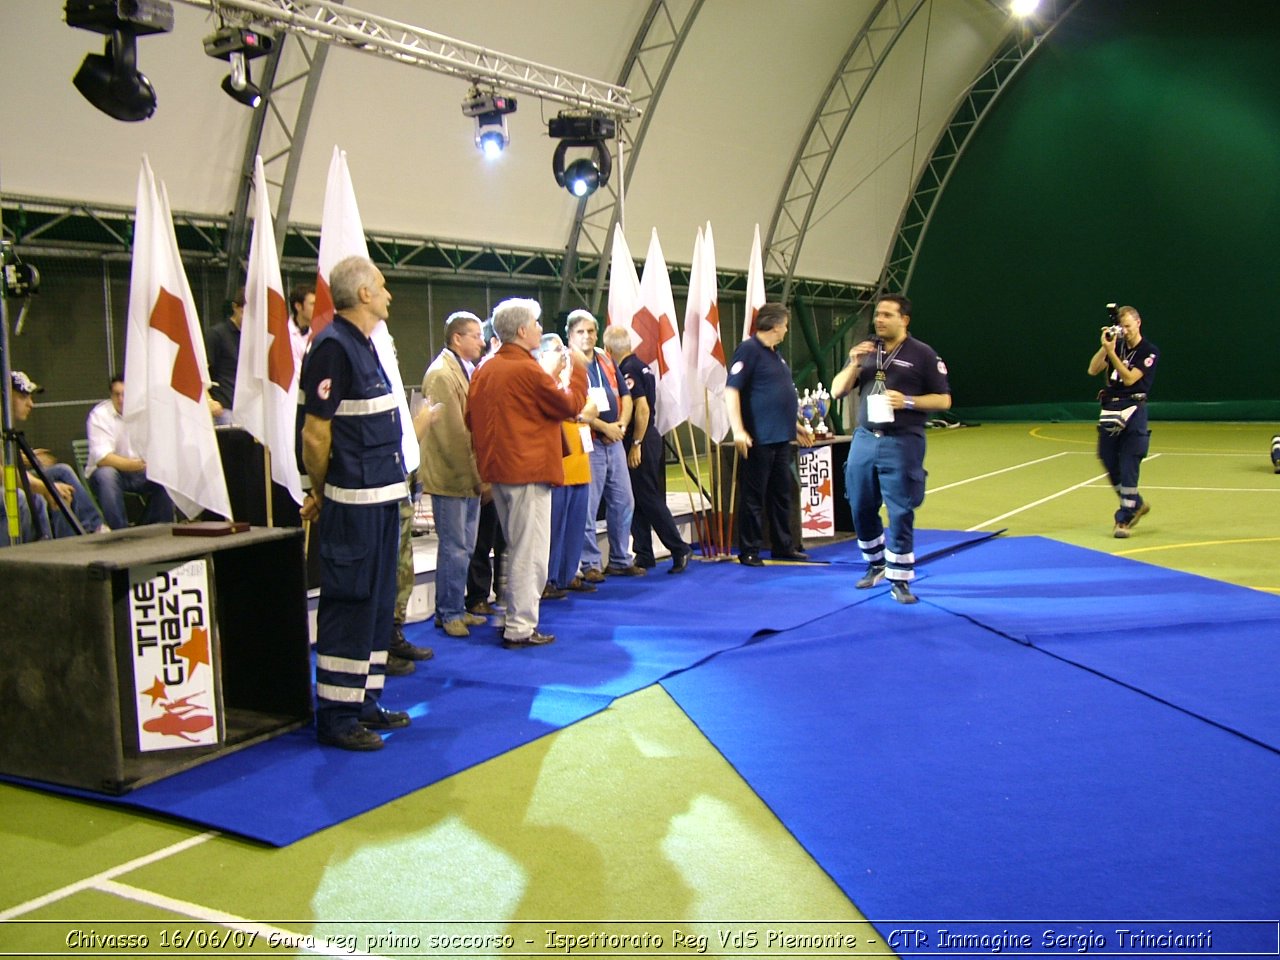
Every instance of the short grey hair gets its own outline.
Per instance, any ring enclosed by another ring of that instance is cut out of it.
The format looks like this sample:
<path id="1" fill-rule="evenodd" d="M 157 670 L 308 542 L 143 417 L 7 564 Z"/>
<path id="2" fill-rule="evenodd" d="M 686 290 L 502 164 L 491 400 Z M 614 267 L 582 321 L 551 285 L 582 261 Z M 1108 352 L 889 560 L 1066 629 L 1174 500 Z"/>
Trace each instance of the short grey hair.
<path id="1" fill-rule="evenodd" d="M 549 350 L 558 350 L 563 349 L 564 344 L 559 334 L 553 332 L 543 333 L 540 344 L 540 349 L 544 351 Z"/>
<path id="2" fill-rule="evenodd" d="M 338 262 L 330 271 L 329 284 L 335 310 L 340 311 L 360 304 L 359 291 L 363 286 L 373 290 L 377 284 L 377 268 L 370 258 L 357 255 L 352 255 Z"/>
<path id="3" fill-rule="evenodd" d="M 590 311 L 581 308 L 573 310 L 569 313 L 566 319 L 566 333 L 572 334 L 576 327 L 585 322 L 589 322 L 594 326 L 598 328 L 598 321 Z"/>
<path id="4" fill-rule="evenodd" d="M 494 311 L 493 320 L 494 331 L 503 344 L 514 342 L 517 338 L 519 329 L 541 318 L 541 305 L 534 299 L 512 298 L 499 303 Z"/>
<path id="5" fill-rule="evenodd" d="M 617 324 L 613 324 L 606 328 L 603 335 L 604 344 L 608 350 L 622 352 L 631 352 L 634 343 L 631 331 L 627 328 Z"/>

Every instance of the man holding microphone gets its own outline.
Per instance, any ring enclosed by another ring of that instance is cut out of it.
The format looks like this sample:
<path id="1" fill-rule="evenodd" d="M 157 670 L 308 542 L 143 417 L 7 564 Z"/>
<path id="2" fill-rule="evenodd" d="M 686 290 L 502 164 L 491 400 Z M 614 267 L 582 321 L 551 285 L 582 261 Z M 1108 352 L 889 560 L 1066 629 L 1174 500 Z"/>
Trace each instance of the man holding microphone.
<path id="1" fill-rule="evenodd" d="M 874 315 L 875 339 L 864 340 L 850 349 L 848 365 L 835 376 L 832 385 L 832 398 L 844 397 L 856 386 L 860 392 L 858 420 L 846 466 L 846 489 L 859 546 L 869 566 L 856 586 L 863 590 L 889 578 L 893 598 L 901 604 L 917 603 L 908 583 L 914 578 L 914 511 L 923 502 L 925 491 L 925 426 L 929 412 L 950 409 L 951 397 L 946 366 L 931 347 L 908 334 L 912 305 L 904 295 L 887 295 L 878 300 Z M 888 508 L 889 526 L 887 536 L 880 514 L 882 504 Z"/>

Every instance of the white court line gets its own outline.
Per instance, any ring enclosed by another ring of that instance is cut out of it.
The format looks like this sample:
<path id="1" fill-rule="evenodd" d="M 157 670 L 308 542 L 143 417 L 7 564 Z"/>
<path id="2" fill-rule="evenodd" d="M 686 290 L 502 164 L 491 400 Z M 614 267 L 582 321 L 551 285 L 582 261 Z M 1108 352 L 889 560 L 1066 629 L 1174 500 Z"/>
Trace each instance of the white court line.
<path id="1" fill-rule="evenodd" d="M 972 477 L 927 490 L 927 494 L 933 494 L 969 483 L 989 478 L 1024 467 L 1041 463 L 1066 455 L 1069 451 L 1064 451 L 1055 454 L 1011 466 L 977 476 Z"/>
<path id="2" fill-rule="evenodd" d="M 1264 488 L 1233 488 L 1186 486 L 1156 486 L 1143 483 L 1140 488 L 1144 490 L 1179 491 L 1213 492 L 1222 493 L 1280 493 L 1280 487 Z"/>
<path id="3" fill-rule="evenodd" d="M 152 853 L 134 859 L 34 899 L 0 912 L 0 922 L 11 919 L 87 889 L 96 888 L 115 877 L 166 858 L 201 844 L 214 837 L 220 836 L 219 831 L 209 831 L 168 846 Z"/>
<path id="4" fill-rule="evenodd" d="M 1073 485 L 1060 491 L 968 528 L 965 532 L 974 532 L 1005 519 L 1053 500 L 1087 486 L 1107 477 L 1105 473 Z M 1154 454 L 1144 459 L 1144 463 L 1159 457 L 1162 454 Z"/>
<path id="5" fill-rule="evenodd" d="M 189 917 L 193 919 L 217 924 L 231 929 L 255 934 L 266 941 L 274 935 L 280 944 L 296 944 L 310 936 L 316 941 L 314 948 L 303 945 L 295 948 L 320 955 L 333 956 L 335 949 L 340 949 L 341 955 L 381 960 L 379 955 L 336 947 L 328 942 L 324 934 L 305 934 L 268 924 L 254 921 L 242 917 L 111 880 L 105 880 L 97 885 L 96 889 L 127 899 Z"/>

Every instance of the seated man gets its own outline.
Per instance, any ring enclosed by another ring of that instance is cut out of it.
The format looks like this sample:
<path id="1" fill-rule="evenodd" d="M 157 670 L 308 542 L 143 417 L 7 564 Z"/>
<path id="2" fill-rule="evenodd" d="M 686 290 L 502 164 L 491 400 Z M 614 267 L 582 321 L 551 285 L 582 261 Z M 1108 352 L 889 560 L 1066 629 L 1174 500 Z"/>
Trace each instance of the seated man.
<path id="1" fill-rule="evenodd" d="M 102 516 L 88 493 L 84 489 L 72 468 L 56 461 L 43 450 L 36 453 L 53 489 L 49 489 L 34 470 L 28 468 L 28 478 L 32 495 L 45 498 L 47 506 L 47 519 L 42 524 L 38 509 L 32 511 L 38 535 L 43 538 L 75 536 L 76 532 L 57 506 L 59 499 L 69 507 L 86 532 L 96 532 L 104 526 Z M 43 391 L 43 387 L 36 384 L 22 371 L 11 371 L 14 422 L 20 425 L 27 420 L 35 406 L 34 394 Z"/>
<path id="2" fill-rule="evenodd" d="M 136 456 L 129 439 L 122 414 L 125 384 L 122 375 L 117 374 L 110 379 L 110 399 L 96 404 L 87 419 L 86 426 L 89 450 L 85 472 L 90 487 L 100 506 L 107 525 L 114 530 L 129 526 L 123 497 L 126 492 L 138 494 L 146 501 L 140 524 L 169 523 L 174 519 L 173 505 L 165 488 L 146 477 L 146 462 Z"/>

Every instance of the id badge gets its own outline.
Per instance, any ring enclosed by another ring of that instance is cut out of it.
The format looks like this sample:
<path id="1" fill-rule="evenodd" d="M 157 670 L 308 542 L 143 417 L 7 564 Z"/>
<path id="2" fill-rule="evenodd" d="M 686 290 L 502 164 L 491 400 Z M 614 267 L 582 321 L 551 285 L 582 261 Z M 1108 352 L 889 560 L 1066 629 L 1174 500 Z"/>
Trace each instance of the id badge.
<path id="1" fill-rule="evenodd" d="M 588 392 L 588 397 L 597 407 L 600 414 L 605 412 L 611 410 L 610 396 L 609 391 L 602 387 L 589 387 Z"/>
<path id="2" fill-rule="evenodd" d="M 593 449 L 593 443 L 592 432 L 589 426 L 585 425 L 578 426 L 582 443 L 583 452 L 589 454 Z"/>
<path id="3" fill-rule="evenodd" d="M 867 396 L 867 421 L 874 424 L 886 424 L 894 422 L 894 411 L 890 400 L 887 394 L 880 393 Z"/>

